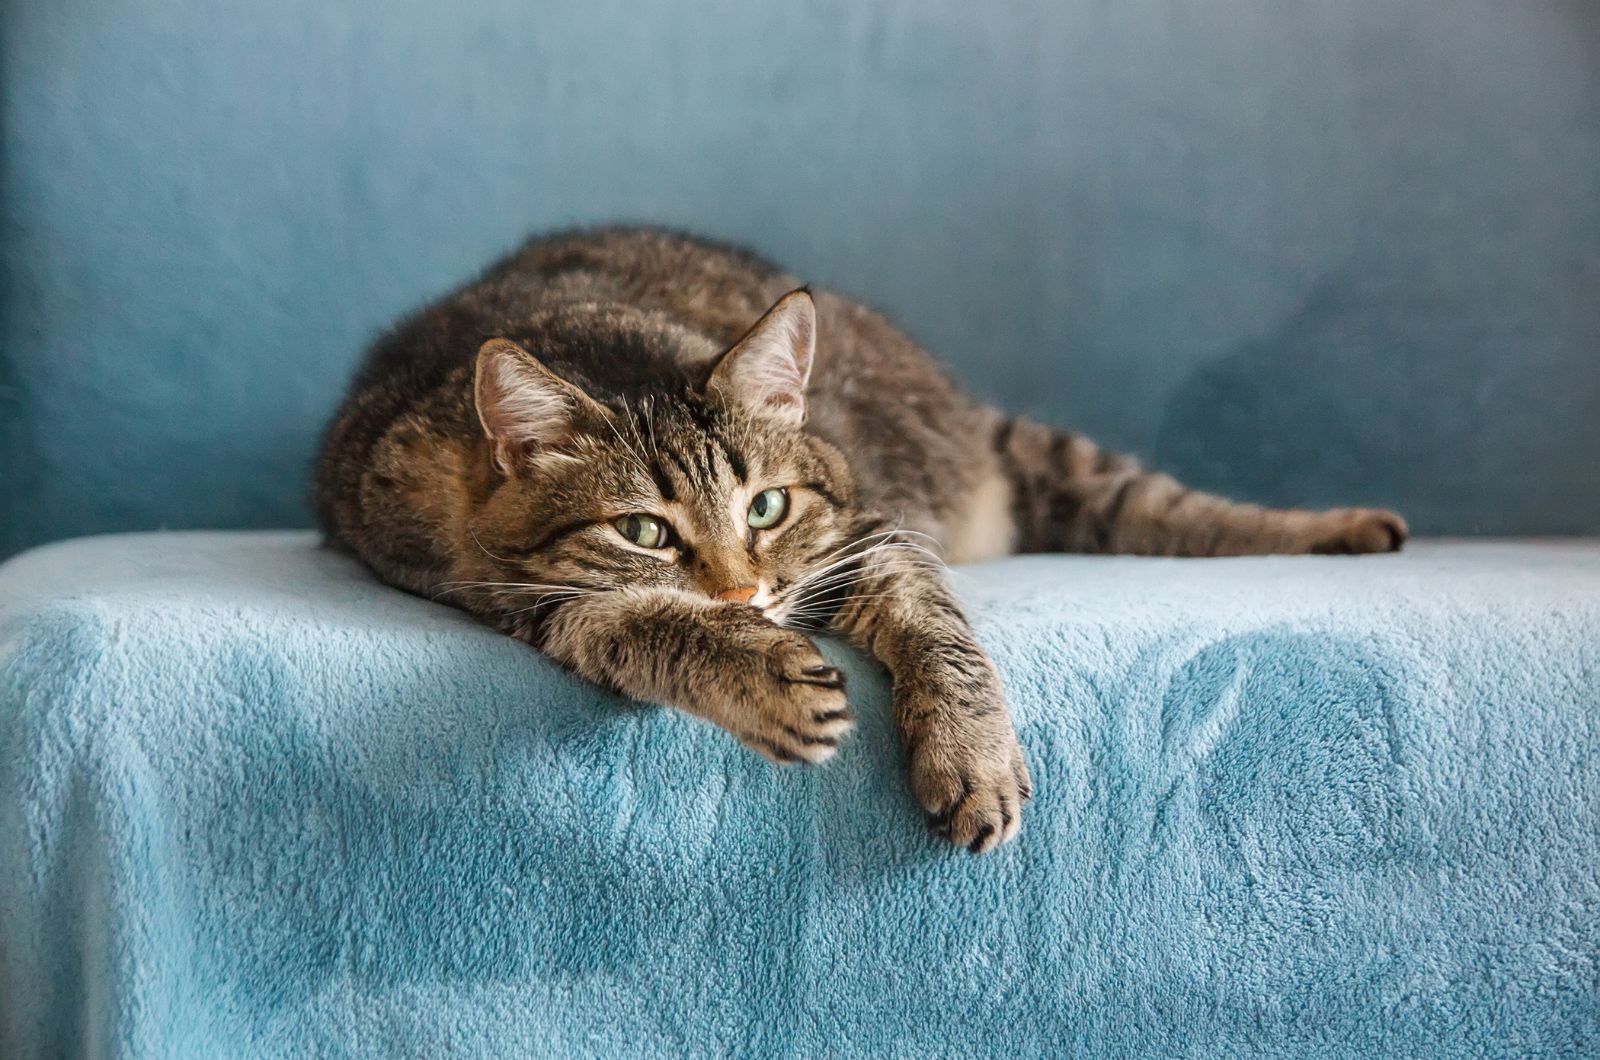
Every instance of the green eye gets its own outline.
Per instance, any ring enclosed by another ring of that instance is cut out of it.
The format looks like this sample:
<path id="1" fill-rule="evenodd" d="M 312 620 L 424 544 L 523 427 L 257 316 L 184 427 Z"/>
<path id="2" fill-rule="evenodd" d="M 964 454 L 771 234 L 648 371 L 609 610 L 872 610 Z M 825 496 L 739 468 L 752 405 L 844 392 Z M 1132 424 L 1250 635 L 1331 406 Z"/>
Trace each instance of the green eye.
<path id="1" fill-rule="evenodd" d="M 786 490 L 779 488 L 772 488 L 763 491 L 755 497 L 748 511 L 747 518 L 748 525 L 755 529 L 766 529 L 774 526 L 781 522 L 787 512 L 788 496 Z"/>
<path id="2" fill-rule="evenodd" d="M 616 519 L 612 524 L 614 528 L 623 538 L 640 547 L 651 549 L 663 548 L 668 544 L 669 534 L 666 524 L 653 516 L 642 514 L 631 514 Z"/>

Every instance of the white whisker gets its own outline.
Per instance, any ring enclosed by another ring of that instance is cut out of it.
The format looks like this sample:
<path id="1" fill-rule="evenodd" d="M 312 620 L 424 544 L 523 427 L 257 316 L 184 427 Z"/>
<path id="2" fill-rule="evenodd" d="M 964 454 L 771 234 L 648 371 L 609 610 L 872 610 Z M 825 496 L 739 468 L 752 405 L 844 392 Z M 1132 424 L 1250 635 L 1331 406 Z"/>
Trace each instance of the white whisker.
<path id="1" fill-rule="evenodd" d="M 895 550 L 918 553 L 927 556 L 940 567 L 944 566 L 942 559 L 924 547 L 910 542 L 890 541 L 881 541 L 827 563 L 809 573 L 806 578 L 814 578 L 849 564 L 859 562 L 869 557 Z"/>
<path id="2" fill-rule="evenodd" d="M 512 561 L 500 556 L 498 556 L 488 550 L 479 539 L 475 531 L 469 527 L 468 531 L 474 542 L 480 550 L 491 559 L 503 563 L 511 563 Z"/>
<path id="3" fill-rule="evenodd" d="M 441 583 L 434 594 L 437 599 L 467 589 L 486 589 L 488 597 L 507 615 L 522 614 L 553 603 L 562 603 L 598 594 L 604 590 L 581 586 L 538 583 L 471 581 Z M 530 599 L 534 602 L 527 607 L 507 608 L 507 604 Z"/>
<path id="4" fill-rule="evenodd" d="M 778 610 L 788 619 L 804 621 L 833 614 L 851 602 L 879 598 L 894 594 L 877 590 L 890 571 L 885 569 L 890 566 L 936 574 L 948 569 L 939 555 L 921 544 L 903 539 L 906 534 L 934 539 L 918 532 L 893 529 L 867 535 L 840 546 L 821 558 L 820 565 L 795 582 L 778 603 Z M 868 591 L 854 590 L 857 585 Z"/>

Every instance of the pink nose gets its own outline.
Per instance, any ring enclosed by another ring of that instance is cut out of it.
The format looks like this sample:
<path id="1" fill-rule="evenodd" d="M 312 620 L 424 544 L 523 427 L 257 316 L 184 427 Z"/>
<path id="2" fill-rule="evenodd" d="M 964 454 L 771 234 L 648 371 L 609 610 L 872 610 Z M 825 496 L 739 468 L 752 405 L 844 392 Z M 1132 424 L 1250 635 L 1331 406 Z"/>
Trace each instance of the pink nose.
<path id="1" fill-rule="evenodd" d="M 725 589 L 715 594 L 715 600 L 744 604 L 749 604 L 751 600 L 756 594 L 758 590 L 755 586 Z"/>

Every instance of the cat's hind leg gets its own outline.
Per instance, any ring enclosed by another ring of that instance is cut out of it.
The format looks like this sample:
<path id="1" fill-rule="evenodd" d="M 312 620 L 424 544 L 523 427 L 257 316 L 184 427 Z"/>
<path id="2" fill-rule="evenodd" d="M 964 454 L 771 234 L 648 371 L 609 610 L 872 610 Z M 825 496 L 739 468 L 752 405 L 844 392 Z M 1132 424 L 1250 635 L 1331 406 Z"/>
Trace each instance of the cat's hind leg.
<path id="1" fill-rule="evenodd" d="M 1260 554 L 1349 554 L 1398 551 L 1408 535 L 1407 525 L 1398 514 L 1380 509 L 1346 508 L 1318 511 L 1273 509 L 1229 500 L 1186 487 L 1168 475 L 1146 471 L 1134 459 L 1105 450 L 1084 437 L 1021 419 L 1004 419 L 996 422 L 989 442 L 1004 480 L 1011 487 L 1010 505 L 1017 552 L 1072 552 L 1188 556 L 1230 556 Z"/>

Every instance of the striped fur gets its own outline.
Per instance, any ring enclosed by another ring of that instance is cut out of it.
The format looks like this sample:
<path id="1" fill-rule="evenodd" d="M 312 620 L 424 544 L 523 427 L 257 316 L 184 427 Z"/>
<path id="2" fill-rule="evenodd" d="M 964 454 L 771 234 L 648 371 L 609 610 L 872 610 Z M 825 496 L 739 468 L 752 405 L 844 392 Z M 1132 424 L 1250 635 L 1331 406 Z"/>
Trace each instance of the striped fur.
<path id="1" fill-rule="evenodd" d="M 919 347 L 881 317 L 838 294 L 800 290 L 799 280 L 746 253 L 665 232 L 617 229 L 534 240 L 470 284 L 406 320 L 375 345 L 326 437 L 317 472 L 317 505 L 331 542 L 355 553 L 390 584 L 464 608 L 591 680 L 639 700 L 672 705 L 717 725 L 775 763 L 821 763 L 836 752 L 852 724 L 841 675 L 825 663 L 806 632 L 833 629 L 870 653 L 890 671 L 912 789 L 938 834 L 976 853 L 1015 836 L 1033 786 L 996 674 L 944 580 L 942 564 L 1028 550 L 1194 555 L 1383 550 L 1399 547 L 1406 527 L 1394 514 L 1354 508 L 1325 513 L 1272 511 L 1191 491 L 1077 435 L 1001 415 L 962 394 Z M 771 527 L 750 525 L 749 505 L 769 488 L 786 498 L 785 516 Z M 626 540 L 618 519 L 645 515 L 667 529 L 658 548 Z"/>
<path id="2" fill-rule="evenodd" d="M 1276 553 L 1353 553 L 1391 551 L 1401 546 L 1408 531 L 1402 519 L 1392 513 L 1369 509 L 1318 511 L 1278 510 L 1234 502 L 1185 487 L 1170 476 L 1144 470 L 1135 459 L 1105 450 L 1083 436 L 1020 419 L 999 419 L 991 436 L 991 446 L 1012 489 L 1012 516 L 1020 552 L 1072 552 L 1207 557 Z"/>

